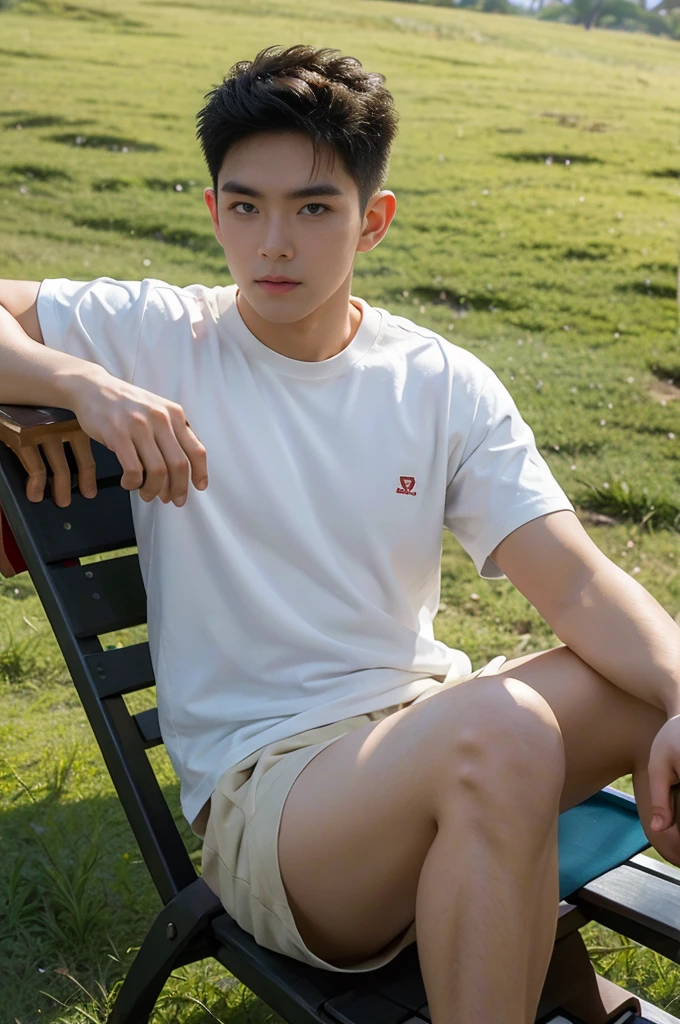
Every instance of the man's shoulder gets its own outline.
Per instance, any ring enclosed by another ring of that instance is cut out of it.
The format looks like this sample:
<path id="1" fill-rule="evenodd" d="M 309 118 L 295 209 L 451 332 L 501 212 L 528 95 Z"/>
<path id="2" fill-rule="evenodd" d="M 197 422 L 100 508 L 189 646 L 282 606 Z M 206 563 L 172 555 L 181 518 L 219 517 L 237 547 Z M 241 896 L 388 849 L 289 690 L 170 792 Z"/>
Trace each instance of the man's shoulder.
<path id="1" fill-rule="evenodd" d="M 200 283 L 185 285 L 177 285 L 158 279 L 148 278 L 141 282 L 140 297 L 144 295 L 146 302 L 172 309 L 172 307 L 183 308 L 191 307 L 197 311 L 208 312 L 216 318 L 223 314 L 228 307 L 233 304 L 237 285 L 221 286 L 211 286 Z"/>
<path id="2" fill-rule="evenodd" d="M 150 277 L 134 280 L 102 276 L 88 281 L 63 278 L 45 279 L 41 281 L 40 294 L 42 299 L 59 297 L 63 304 L 85 301 L 103 304 L 110 303 L 114 306 L 136 306 L 156 303 L 161 305 L 174 303 L 225 307 L 234 301 L 235 286 L 208 286 L 200 283 L 183 286 L 173 284 L 167 281 Z"/>
<path id="3" fill-rule="evenodd" d="M 467 381 L 482 382 L 491 371 L 489 366 L 471 351 L 458 344 L 451 341 L 435 331 L 384 308 L 377 307 L 383 317 L 383 329 L 381 333 L 381 339 L 384 350 L 411 356 L 414 363 L 438 369 L 442 372 L 448 371 L 452 377 Z"/>

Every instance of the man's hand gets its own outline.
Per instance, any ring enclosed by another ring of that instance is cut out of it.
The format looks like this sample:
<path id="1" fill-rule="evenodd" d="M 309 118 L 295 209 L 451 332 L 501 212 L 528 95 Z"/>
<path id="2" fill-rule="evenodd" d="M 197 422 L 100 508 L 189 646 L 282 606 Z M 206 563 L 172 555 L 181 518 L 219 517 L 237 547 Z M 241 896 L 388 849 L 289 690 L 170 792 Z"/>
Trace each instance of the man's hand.
<path id="1" fill-rule="evenodd" d="M 71 431 L 62 436 L 58 434 L 38 446 L 13 449 L 29 475 L 26 485 L 26 495 L 31 502 L 39 502 L 44 499 L 47 474 L 45 463 L 40 453 L 41 446 L 53 473 L 51 488 L 52 498 L 59 507 L 69 506 L 71 499 L 71 475 L 64 451 L 64 444 L 67 440 L 71 445 L 78 467 L 78 481 L 80 493 L 91 499 L 97 494 L 96 477 L 96 465 L 92 454 L 90 438 L 81 430 L 76 432 Z"/>
<path id="2" fill-rule="evenodd" d="M 665 831 L 674 823 L 678 824 L 676 817 L 680 795 L 675 787 L 680 777 L 680 714 L 668 719 L 657 734 L 650 749 L 648 774 L 653 817 L 651 823 L 651 828 L 654 833 Z"/>
<path id="3" fill-rule="evenodd" d="M 15 451 L 29 475 L 25 491 L 30 501 L 39 502 L 44 498 L 47 470 L 40 452 L 41 447 L 53 472 L 51 488 L 54 502 L 61 507 L 69 506 L 71 498 L 71 476 L 63 445 L 69 441 L 77 461 L 79 491 L 89 499 L 97 494 L 96 466 L 91 450 L 90 437 L 98 441 L 115 453 L 123 469 L 121 486 L 128 490 L 140 489 L 140 495 L 147 503 L 157 496 L 165 503 L 184 504 L 188 491 L 190 469 L 192 481 L 198 489 L 205 489 L 208 483 L 206 451 L 190 427 L 181 406 L 102 371 L 77 383 L 68 406 L 76 414 L 81 430 L 57 434 L 35 447 L 23 447 Z"/>
<path id="4" fill-rule="evenodd" d="M 177 506 L 184 505 L 188 491 L 190 470 L 192 483 L 198 489 L 206 489 L 208 482 L 206 450 L 192 430 L 180 405 L 115 377 L 104 371 L 80 381 L 79 386 L 73 389 L 71 406 L 85 434 L 103 444 L 115 453 L 123 469 L 121 486 L 128 490 L 139 489 L 143 500 L 149 502 L 158 495 L 163 503 L 173 502 Z"/>

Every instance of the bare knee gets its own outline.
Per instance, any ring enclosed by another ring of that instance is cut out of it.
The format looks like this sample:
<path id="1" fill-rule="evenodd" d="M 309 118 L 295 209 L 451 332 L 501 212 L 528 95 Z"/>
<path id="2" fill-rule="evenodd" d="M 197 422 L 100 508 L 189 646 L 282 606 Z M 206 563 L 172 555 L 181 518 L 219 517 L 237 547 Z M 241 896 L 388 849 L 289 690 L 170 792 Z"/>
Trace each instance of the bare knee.
<path id="1" fill-rule="evenodd" d="M 502 680 L 477 681 L 460 702 L 441 763 L 442 797 L 447 806 L 456 801 L 484 810 L 485 816 L 516 814 L 530 804 L 534 814 L 542 807 L 549 809 L 558 805 L 565 778 L 565 761 L 564 746 L 559 724 L 551 707 L 538 692 L 520 680 L 506 678 Z"/>

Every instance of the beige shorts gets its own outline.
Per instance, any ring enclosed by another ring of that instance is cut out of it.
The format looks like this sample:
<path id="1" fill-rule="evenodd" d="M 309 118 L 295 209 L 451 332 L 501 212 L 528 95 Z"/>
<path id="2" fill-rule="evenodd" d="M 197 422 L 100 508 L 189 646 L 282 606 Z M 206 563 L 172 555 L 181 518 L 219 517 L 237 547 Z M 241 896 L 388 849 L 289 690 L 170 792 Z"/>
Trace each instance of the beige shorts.
<path id="1" fill-rule="evenodd" d="M 252 753 L 221 776 L 212 795 L 202 854 L 202 871 L 204 879 L 234 920 L 262 946 L 316 967 L 333 971 L 366 972 L 385 965 L 416 938 L 415 923 L 371 958 L 348 967 L 337 967 L 317 957 L 304 944 L 289 908 L 278 862 L 278 831 L 286 797 L 300 772 L 324 748 L 349 731 L 384 718 L 407 705 L 394 705 L 387 708 L 355 716 L 274 742 Z M 483 675 L 499 672 L 506 658 L 500 655 L 475 672 L 462 677 L 432 679 L 432 687 L 407 704 L 422 701 L 443 688 Z"/>

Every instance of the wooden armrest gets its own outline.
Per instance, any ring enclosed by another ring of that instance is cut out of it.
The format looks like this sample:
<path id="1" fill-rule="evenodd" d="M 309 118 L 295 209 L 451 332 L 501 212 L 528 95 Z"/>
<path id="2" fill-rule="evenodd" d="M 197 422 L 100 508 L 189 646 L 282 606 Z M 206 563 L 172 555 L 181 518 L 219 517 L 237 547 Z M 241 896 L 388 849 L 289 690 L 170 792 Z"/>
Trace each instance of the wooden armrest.
<path id="1" fill-rule="evenodd" d="M 0 440 L 14 450 L 35 446 L 56 435 L 61 435 L 79 430 L 79 424 L 73 412 L 62 408 L 50 408 L 16 405 L 0 405 Z M 25 570 L 26 566 L 1 506 L 0 507 L 0 575 L 11 577 Z"/>
<path id="2" fill-rule="evenodd" d="M 60 408 L 13 405 L 0 405 L 0 440 L 15 450 L 37 445 L 57 434 L 61 435 L 80 429 L 76 416 L 72 411 Z"/>

